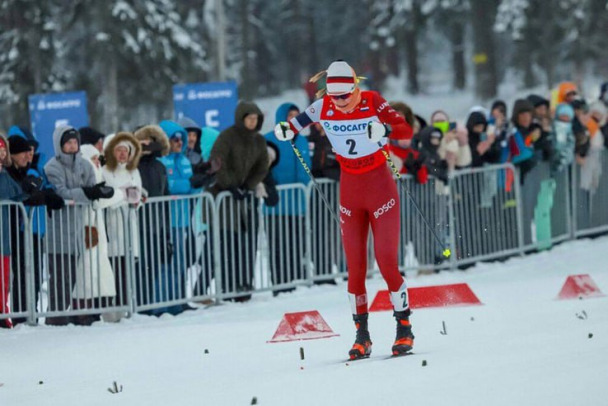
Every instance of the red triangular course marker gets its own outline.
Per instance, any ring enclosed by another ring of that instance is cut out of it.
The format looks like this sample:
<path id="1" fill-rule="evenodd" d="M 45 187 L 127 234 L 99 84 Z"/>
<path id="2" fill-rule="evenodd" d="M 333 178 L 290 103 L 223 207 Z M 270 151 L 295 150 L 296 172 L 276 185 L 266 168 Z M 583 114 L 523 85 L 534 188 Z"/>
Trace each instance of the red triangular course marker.
<path id="1" fill-rule="evenodd" d="M 465 283 L 408 288 L 409 300 L 410 308 L 446 307 L 453 306 L 480 305 L 482 304 L 469 286 Z M 380 290 L 377 294 L 370 308 L 370 311 L 381 311 L 392 310 L 392 304 L 391 304 L 388 290 Z"/>
<path id="2" fill-rule="evenodd" d="M 588 274 L 582 274 L 580 275 L 572 275 L 568 276 L 558 296 L 559 299 L 574 299 L 583 297 L 587 298 L 596 297 L 601 297 L 605 296 L 593 280 Z"/>
<path id="3" fill-rule="evenodd" d="M 328 325 L 318 311 L 308 311 L 292 313 L 286 313 L 280 323 L 274 335 L 269 343 L 316 339 L 338 336 Z"/>

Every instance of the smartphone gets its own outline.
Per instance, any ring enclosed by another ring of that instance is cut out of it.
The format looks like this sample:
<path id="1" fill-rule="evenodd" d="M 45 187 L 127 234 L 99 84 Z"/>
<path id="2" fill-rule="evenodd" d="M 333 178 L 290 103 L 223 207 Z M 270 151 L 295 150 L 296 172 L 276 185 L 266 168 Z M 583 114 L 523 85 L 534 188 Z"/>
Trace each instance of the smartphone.
<path id="1" fill-rule="evenodd" d="M 449 121 L 448 131 L 452 131 L 456 129 L 456 124 L 457 126 L 456 122 L 452 121 L 450 123 Z"/>

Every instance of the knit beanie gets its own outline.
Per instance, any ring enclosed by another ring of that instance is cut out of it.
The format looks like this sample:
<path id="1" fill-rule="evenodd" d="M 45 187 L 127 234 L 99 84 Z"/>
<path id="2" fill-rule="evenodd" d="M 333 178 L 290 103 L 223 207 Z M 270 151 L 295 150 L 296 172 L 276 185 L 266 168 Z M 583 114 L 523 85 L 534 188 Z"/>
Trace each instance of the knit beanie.
<path id="1" fill-rule="evenodd" d="M 10 154 L 18 154 L 24 152 L 30 152 L 30 144 L 24 137 L 16 135 L 8 137 L 9 149 Z"/>
<path id="2" fill-rule="evenodd" d="M 72 139 L 76 139 L 80 144 L 80 139 L 78 131 L 73 128 L 70 128 L 64 132 L 61 137 L 60 144 L 62 148 L 68 141 Z"/>
<path id="3" fill-rule="evenodd" d="M 355 72 L 349 64 L 341 60 L 331 62 L 327 70 L 326 76 L 326 89 L 328 95 L 339 95 L 351 93 L 354 91 L 357 86 L 357 80 Z"/>

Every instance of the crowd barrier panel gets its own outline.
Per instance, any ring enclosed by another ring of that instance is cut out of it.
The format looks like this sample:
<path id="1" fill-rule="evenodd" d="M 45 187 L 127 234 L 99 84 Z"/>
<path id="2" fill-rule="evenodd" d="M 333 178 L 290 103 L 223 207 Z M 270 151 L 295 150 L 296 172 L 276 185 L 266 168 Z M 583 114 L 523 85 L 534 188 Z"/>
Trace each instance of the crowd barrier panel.
<path id="1" fill-rule="evenodd" d="M 189 301 L 211 301 L 216 288 L 212 284 L 214 273 L 213 233 L 214 227 L 215 209 L 213 196 L 208 193 L 194 195 L 172 196 L 150 198 L 133 212 L 139 224 L 136 242 L 132 249 L 134 259 L 132 279 L 134 311 L 155 314 L 166 312 L 178 314 Z"/>
<path id="2" fill-rule="evenodd" d="M 520 216 L 521 208 L 519 182 L 510 180 L 517 179 L 515 168 L 510 164 L 502 164 L 459 170 L 451 174 L 449 183 L 451 199 L 448 204 L 449 210 L 450 234 L 451 260 L 449 264 L 453 267 L 471 264 L 481 260 L 487 260 L 519 254 L 522 242 Z"/>
<path id="3" fill-rule="evenodd" d="M 585 166 L 573 165 L 572 170 L 572 177 L 571 188 L 573 212 L 572 218 L 573 224 L 573 237 L 578 238 L 592 235 L 608 231 L 608 151 L 605 149 L 600 152 L 597 166 L 588 156 L 585 162 Z"/>
<path id="4" fill-rule="evenodd" d="M 318 191 L 311 182 L 308 186 L 307 199 L 308 208 L 307 212 L 310 225 L 310 231 L 308 235 L 310 251 L 310 262 L 312 281 L 316 282 L 331 281 L 338 277 L 346 277 L 346 262 L 341 238 L 340 226 L 335 220 L 331 210 L 339 217 L 340 210 L 339 199 L 339 182 L 326 178 L 317 178 Z M 326 205 L 320 193 L 324 195 L 331 208 Z"/>

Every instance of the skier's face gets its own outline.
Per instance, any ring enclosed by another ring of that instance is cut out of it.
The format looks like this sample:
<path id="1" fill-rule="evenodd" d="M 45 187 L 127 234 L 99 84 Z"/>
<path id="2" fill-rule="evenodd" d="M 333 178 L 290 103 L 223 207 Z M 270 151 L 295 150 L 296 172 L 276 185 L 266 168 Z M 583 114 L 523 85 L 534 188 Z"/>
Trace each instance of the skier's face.
<path id="1" fill-rule="evenodd" d="M 350 93 L 349 94 L 334 96 L 330 96 L 335 105 L 339 108 L 345 108 L 350 103 L 353 96 L 353 95 L 354 94 Z"/>

